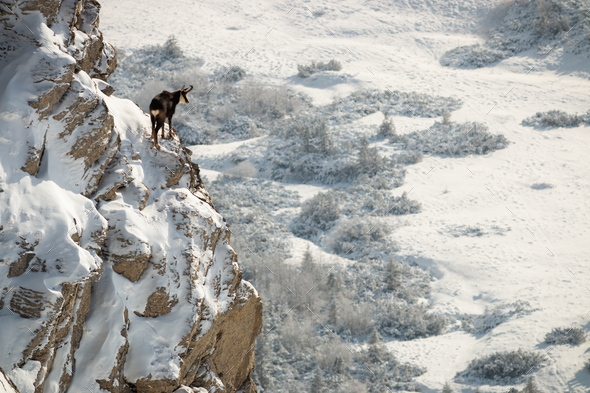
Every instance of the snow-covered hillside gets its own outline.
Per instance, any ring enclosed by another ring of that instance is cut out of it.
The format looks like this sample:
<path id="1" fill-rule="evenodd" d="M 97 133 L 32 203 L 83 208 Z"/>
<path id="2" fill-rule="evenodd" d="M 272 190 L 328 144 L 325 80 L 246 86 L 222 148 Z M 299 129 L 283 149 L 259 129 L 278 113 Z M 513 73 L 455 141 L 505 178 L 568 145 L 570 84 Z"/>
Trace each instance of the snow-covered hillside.
<path id="1" fill-rule="evenodd" d="M 575 1 L 537 0 L 510 2 L 453 0 L 276 2 L 266 0 L 205 2 L 182 0 L 172 3 L 105 0 L 101 18 L 104 31 L 120 51 L 121 67 L 113 78 L 118 95 L 134 98 L 141 106 L 162 88 L 177 88 L 184 83 L 196 85 L 192 104 L 178 111 L 174 121 L 180 135 L 205 144 L 190 147 L 220 212 L 226 216 L 245 267 L 244 274 L 258 285 L 265 305 L 263 332 L 256 345 L 258 362 L 253 377 L 263 392 L 312 392 L 414 390 L 439 392 L 447 380 L 453 391 L 507 392 L 512 386 L 521 389 L 530 375 L 543 392 L 589 392 L 590 374 L 586 367 L 588 343 L 558 344 L 544 341 L 553 328 L 590 330 L 588 267 L 590 208 L 588 204 L 590 128 L 583 120 L 575 127 L 530 127 L 522 121 L 553 109 L 584 116 L 590 108 L 590 64 L 587 51 L 588 1 Z M 334 59 L 341 63 L 341 71 L 322 71 L 305 78 L 297 76 L 297 65 Z M 472 66 L 482 52 L 484 68 L 452 68 L 443 64 Z M 551 32 L 526 30 L 546 26 Z"/>

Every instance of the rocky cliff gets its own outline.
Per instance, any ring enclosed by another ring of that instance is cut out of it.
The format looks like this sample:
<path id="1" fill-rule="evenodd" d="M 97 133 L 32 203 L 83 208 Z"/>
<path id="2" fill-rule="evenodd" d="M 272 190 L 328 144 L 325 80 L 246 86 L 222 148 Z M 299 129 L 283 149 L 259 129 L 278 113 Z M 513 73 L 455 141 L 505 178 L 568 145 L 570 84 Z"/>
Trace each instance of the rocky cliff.
<path id="1" fill-rule="evenodd" d="M 237 256 L 230 245 L 230 230 L 215 208 L 200 179 L 198 166 L 191 162 L 190 154 L 177 137 L 160 141 L 162 150 L 152 148 L 150 117 L 130 101 L 116 98 L 106 80 L 116 67 L 116 52 L 98 30 L 100 5 L 96 0 L 0 0 L 0 390 L 19 392 L 203 392 L 256 392 L 250 377 L 254 364 L 253 344 L 261 328 L 262 305 L 255 289 L 242 278 Z"/>

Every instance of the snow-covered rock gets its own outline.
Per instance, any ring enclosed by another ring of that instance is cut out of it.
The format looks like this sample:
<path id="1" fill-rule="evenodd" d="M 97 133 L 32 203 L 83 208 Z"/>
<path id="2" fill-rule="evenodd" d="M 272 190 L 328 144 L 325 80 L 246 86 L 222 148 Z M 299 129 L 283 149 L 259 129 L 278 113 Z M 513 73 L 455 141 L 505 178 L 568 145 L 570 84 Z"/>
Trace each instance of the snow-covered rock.
<path id="1" fill-rule="evenodd" d="M 2 4 L 0 38 L 5 47 L 0 53 L 0 283 L 0 385 L 3 391 L 27 392 L 108 391 L 172 392 L 182 387 L 196 392 L 215 384 L 218 392 L 257 391 L 249 376 L 254 366 L 254 341 L 261 328 L 262 306 L 257 291 L 242 278 L 237 256 L 230 245 L 230 232 L 201 182 L 198 169 L 177 137 L 161 140 L 162 150 L 152 148 L 150 117 L 132 102 L 111 96 L 112 90 L 106 80 L 116 67 L 116 50 L 104 40 L 98 28 L 99 3 L 95 0 L 25 1 Z"/>

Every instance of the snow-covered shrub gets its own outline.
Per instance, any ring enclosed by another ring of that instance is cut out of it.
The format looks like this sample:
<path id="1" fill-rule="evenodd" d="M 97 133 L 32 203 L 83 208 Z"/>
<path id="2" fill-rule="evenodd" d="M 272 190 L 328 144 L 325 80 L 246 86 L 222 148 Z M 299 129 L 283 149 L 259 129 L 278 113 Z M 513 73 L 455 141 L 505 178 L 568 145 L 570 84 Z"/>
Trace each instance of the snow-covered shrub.
<path id="1" fill-rule="evenodd" d="M 339 71 L 343 68 L 339 61 L 333 59 L 326 63 L 321 61 L 317 62 L 313 61 L 308 65 L 304 65 L 300 64 L 297 65 L 298 72 L 298 76 L 302 78 L 306 78 L 316 73 L 323 71 Z"/>
<path id="2" fill-rule="evenodd" d="M 230 225 L 232 232 L 232 246 L 240 252 L 241 259 L 248 261 L 255 258 L 251 253 L 281 253 L 286 256 L 290 244 L 286 242 L 288 231 L 286 224 L 275 218 L 270 214 L 278 209 L 295 207 L 299 206 L 298 196 L 296 192 L 286 190 L 282 187 L 274 183 L 259 179 L 249 179 L 242 177 L 229 175 L 222 175 L 212 182 L 206 184 L 218 211 L 223 215 Z"/>
<path id="3" fill-rule="evenodd" d="M 539 112 L 532 116 L 522 121 L 522 125 L 544 127 L 576 127 L 586 122 L 586 123 L 590 124 L 590 116 L 586 115 L 570 114 L 560 110 L 552 110 L 545 112 Z"/>
<path id="4" fill-rule="evenodd" d="M 419 151 L 425 154 L 429 154 L 447 156 L 463 156 L 471 154 L 484 154 L 507 147 L 508 142 L 504 135 L 495 135 L 488 132 L 488 128 L 484 124 L 467 122 L 462 124 L 454 123 L 446 125 L 436 121 L 435 124 L 428 129 L 420 131 L 415 131 L 411 133 L 391 138 L 391 142 L 397 144 L 403 149 L 413 151 Z"/>
<path id="5" fill-rule="evenodd" d="M 360 380 L 366 383 L 371 393 L 379 393 L 393 390 L 414 391 L 419 392 L 421 390 L 418 384 L 412 381 L 413 379 L 425 373 L 426 369 L 422 367 L 418 367 L 407 363 L 402 363 L 391 353 L 386 349 L 380 341 L 377 341 L 364 348 L 355 355 L 355 361 L 351 374 Z"/>
<path id="6" fill-rule="evenodd" d="M 396 129 L 394 124 L 392 120 L 387 116 L 386 116 L 383 121 L 378 130 L 378 136 L 385 137 L 391 137 L 396 135 Z"/>
<path id="7" fill-rule="evenodd" d="M 414 92 L 410 92 L 370 90 L 361 90 L 353 93 L 346 97 L 337 99 L 331 104 L 326 107 L 326 111 L 338 109 L 334 116 L 343 120 L 353 120 L 380 111 L 389 115 L 403 115 L 412 117 L 416 116 L 423 117 L 435 117 L 442 116 L 444 110 L 453 111 L 459 109 L 463 103 L 460 100 L 452 97 L 433 96 L 426 94 Z"/>
<path id="8" fill-rule="evenodd" d="M 253 177 L 256 175 L 257 171 L 255 167 L 250 163 L 246 161 L 244 161 L 240 163 L 235 167 L 230 169 L 224 172 L 226 175 L 231 175 L 241 177 Z"/>
<path id="9" fill-rule="evenodd" d="M 442 124 L 447 125 L 449 125 L 451 122 L 451 112 L 447 109 L 445 108 L 442 113 Z"/>
<path id="10" fill-rule="evenodd" d="M 493 380 L 502 383 L 511 383 L 519 380 L 518 378 L 541 366 L 548 359 L 545 355 L 535 352 L 525 351 L 519 349 L 515 351 L 496 352 L 481 358 L 472 360 L 468 366 L 464 371 L 458 373 L 456 377 L 471 378 L 483 378 Z"/>
<path id="11" fill-rule="evenodd" d="M 311 320 L 304 318 L 295 318 L 289 314 L 279 329 L 281 329 L 282 342 L 285 347 L 286 348 L 292 351 L 299 351 L 302 349 L 308 349 L 313 348 L 317 345 L 317 340 Z"/>
<path id="12" fill-rule="evenodd" d="M 555 187 L 551 184 L 547 183 L 542 182 L 544 183 L 535 183 L 531 185 L 531 188 L 535 190 L 540 190 L 552 188 Z"/>
<path id="13" fill-rule="evenodd" d="M 445 66 L 464 67 L 482 67 L 510 57 L 532 48 L 537 47 L 543 56 L 550 53 L 556 45 L 563 46 L 565 51 L 577 54 L 587 53 L 590 46 L 590 22 L 586 16 L 590 8 L 590 3 L 573 0 L 530 0 L 528 1 L 516 1 L 500 4 L 498 9 L 492 10 L 492 19 L 500 19 L 497 26 L 493 27 L 487 34 L 488 38 L 487 43 L 460 47 L 448 51 L 441 58 L 440 63 Z"/>
<path id="14" fill-rule="evenodd" d="M 229 68 L 227 67 L 223 67 L 216 72 L 213 79 L 221 83 L 235 83 L 240 81 L 246 77 L 247 75 L 246 71 L 239 66 L 235 65 Z"/>
<path id="15" fill-rule="evenodd" d="M 452 236 L 456 237 L 460 237 L 464 236 L 469 237 L 479 237 L 483 236 L 487 234 L 482 228 L 478 226 L 465 225 L 461 225 L 450 228 L 449 232 Z"/>
<path id="16" fill-rule="evenodd" d="M 147 46 L 131 51 L 121 51 L 118 55 L 117 70 L 109 77 L 109 82 L 114 87 L 119 95 L 126 98 L 133 98 L 134 94 L 142 89 L 145 84 L 151 81 L 162 81 L 161 89 L 156 94 L 164 90 L 176 90 L 184 84 L 193 84 L 198 92 L 203 81 L 202 77 L 204 74 L 197 69 L 204 63 L 201 59 L 188 57 L 183 52 L 174 36 L 170 36 L 164 44 Z M 142 93 L 137 93 L 140 99 L 154 89 L 153 85 Z M 186 73 L 191 70 L 197 76 L 196 80 Z M 181 73 L 186 79 L 178 80 Z M 140 102 L 140 106 L 145 110 L 144 106 Z"/>
<path id="17" fill-rule="evenodd" d="M 270 174 L 272 179 L 281 181 L 318 182 L 325 184 L 332 184 L 342 182 L 355 182 L 364 175 L 368 179 L 383 177 L 383 182 L 388 184 L 387 188 L 391 188 L 400 177 L 400 170 L 395 161 L 386 157 L 381 156 L 375 148 L 370 148 L 368 140 L 364 138 L 359 141 L 356 155 L 351 143 L 335 143 L 338 136 L 327 124 L 326 120 L 322 117 L 302 115 L 290 121 L 286 127 L 275 131 L 276 135 L 282 139 L 276 139 L 273 145 L 267 149 L 265 162 L 260 166 L 271 167 Z"/>
<path id="18" fill-rule="evenodd" d="M 523 389 L 521 392 L 522 393 L 543 393 L 543 391 L 538 388 L 534 381 L 534 377 L 530 376 L 532 377 L 529 377 L 527 384 Z"/>
<path id="19" fill-rule="evenodd" d="M 486 308 L 483 315 L 473 316 L 467 320 L 463 328 L 471 333 L 484 334 L 509 319 L 515 316 L 521 316 L 528 315 L 537 310 L 531 306 L 529 302 L 520 300 L 512 303 L 504 303 L 491 308 Z"/>
<path id="20" fill-rule="evenodd" d="M 393 295 L 398 299 L 404 300 L 410 304 L 414 303 L 418 298 L 426 298 L 430 292 L 430 288 L 431 276 L 424 272 L 421 268 L 397 261 L 392 258 L 390 258 L 386 265 L 385 275 L 384 273 L 385 287 L 386 291 Z"/>
<path id="21" fill-rule="evenodd" d="M 350 366 L 352 359 L 352 354 L 338 336 L 330 336 L 329 339 L 318 346 L 318 350 L 316 356 L 319 367 L 325 370 L 338 370 L 340 371 Z"/>
<path id="22" fill-rule="evenodd" d="M 415 164 L 423 161 L 423 156 L 422 152 L 406 151 L 402 151 L 394 156 L 396 161 L 400 164 L 409 165 Z"/>
<path id="23" fill-rule="evenodd" d="M 357 216 L 339 221 L 328 237 L 327 243 L 332 251 L 337 254 L 350 259 L 356 259 L 364 257 L 372 259 L 388 254 L 393 251 L 397 250 L 397 244 L 392 240 L 388 239 L 388 235 L 392 233 L 392 229 L 388 224 L 373 217 Z"/>
<path id="24" fill-rule="evenodd" d="M 442 391 L 442 393 L 454 393 L 454 392 L 451 387 L 448 381 L 444 384 Z"/>
<path id="25" fill-rule="evenodd" d="M 218 130 L 218 135 L 217 142 L 244 140 L 256 137 L 263 135 L 263 126 L 259 123 L 246 116 L 239 116 L 225 122 Z"/>
<path id="26" fill-rule="evenodd" d="M 545 342 L 549 344 L 569 344 L 578 346 L 587 341 L 584 332 L 581 328 L 554 328 L 551 332 L 546 334 L 545 338 Z"/>
<path id="27" fill-rule="evenodd" d="M 276 87 L 266 86 L 261 82 L 252 78 L 246 79 L 238 91 L 237 105 L 240 112 L 253 118 L 262 120 L 266 119 L 270 121 L 281 118 L 288 114 L 296 111 L 303 107 L 302 101 L 298 95 L 286 87 Z"/>
<path id="28" fill-rule="evenodd" d="M 444 332 L 447 324 L 446 318 L 437 315 L 428 311 L 424 306 L 417 304 L 408 304 L 404 302 L 386 300 L 377 301 L 377 317 L 376 326 L 381 334 L 403 340 L 410 340 L 423 337 L 438 335 Z"/>
<path id="29" fill-rule="evenodd" d="M 339 203 L 332 192 L 320 193 L 303 203 L 300 214 L 293 222 L 290 228 L 295 235 L 308 239 L 321 233 L 329 231 L 334 225 L 336 220 L 340 217 L 340 208 Z"/>
<path id="30" fill-rule="evenodd" d="M 340 315 L 338 322 L 339 331 L 345 330 L 347 334 L 348 332 L 354 336 L 357 336 L 365 334 L 373 327 L 373 316 L 374 312 L 371 303 L 352 304 L 351 302 L 344 302 L 341 304 Z"/>
<path id="31" fill-rule="evenodd" d="M 369 194 L 364 202 L 363 208 L 377 215 L 394 215 L 415 214 L 420 212 L 422 208 L 421 204 L 417 201 L 409 199 L 404 191 L 400 197 L 393 196 L 381 190 L 376 190 Z"/>

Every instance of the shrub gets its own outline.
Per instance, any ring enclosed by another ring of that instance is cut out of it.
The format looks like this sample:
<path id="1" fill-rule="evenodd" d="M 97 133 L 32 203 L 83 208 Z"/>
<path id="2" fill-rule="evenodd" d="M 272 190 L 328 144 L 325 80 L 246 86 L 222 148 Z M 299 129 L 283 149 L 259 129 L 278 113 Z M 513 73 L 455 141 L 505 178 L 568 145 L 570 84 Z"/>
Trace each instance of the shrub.
<path id="1" fill-rule="evenodd" d="M 529 377 L 527 384 L 523 390 L 522 389 L 522 393 L 542 393 L 542 392 L 537 386 L 534 381 L 534 379 L 533 377 Z"/>
<path id="2" fill-rule="evenodd" d="M 576 127 L 584 123 L 585 121 L 590 122 L 590 118 L 586 120 L 584 115 L 570 114 L 560 110 L 551 110 L 546 112 L 539 112 L 535 114 L 535 116 L 527 118 L 522 122 L 523 125 L 545 127 Z"/>
<path id="3" fill-rule="evenodd" d="M 528 373 L 533 369 L 542 365 L 547 359 L 545 356 L 539 353 L 525 351 L 519 349 L 515 351 L 496 352 L 482 358 L 472 360 L 464 372 L 459 372 L 457 376 L 471 378 L 483 378 L 503 382 L 510 382 Z"/>
<path id="4" fill-rule="evenodd" d="M 436 121 L 435 124 L 428 129 L 421 131 L 415 131 L 409 134 L 401 135 L 391 139 L 392 142 L 400 145 L 402 149 L 413 151 L 417 151 L 428 154 L 447 156 L 463 156 L 471 154 L 486 154 L 496 150 L 505 148 L 508 144 L 507 139 L 502 135 L 494 135 L 488 132 L 488 128 L 484 125 L 477 123 L 465 123 L 461 124 L 453 123 L 446 125 Z"/>
<path id="5" fill-rule="evenodd" d="M 355 336 L 363 335 L 373 328 L 373 318 L 374 310 L 370 303 L 352 304 L 350 301 L 341 303 L 340 317 L 338 321 L 339 328 L 346 330 Z"/>
<path id="6" fill-rule="evenodd" d="M 517 301 L 512 303 L 505 303 L 495 306 L 492 308 L 486 308 L 483 315 L 475 316 L 473 319 L 466 321 L 464 328 L 470 332 L 478 334 L 484 334 L 491 330 L 513 316 L 521 316 L 529 314 L 537 310 L 531 306 L 529 302 L 523 301 Z"/>
<path id="7" fill-rule="evenodd" d="M 291 351 L 297 351 L 303 349 L 309 349 L 315 347 L 316 343 L 316 337 L 311 320 L 304 318 L 294 318 L 289 314 L 281 327 L 282 344 Z"/>
<path id="8" fill-rule="evenodd" d="M 442 392 L 443 393 L 453 393 L 453 391 L 449 383 L 450 382 L 446 382 L 443 387 Z"/>
<path id="9" fill-rule="evenodd" d="M 531 188 L 535 190 L 541 190 L 555 187 L 551 184 L 547 183 L 535 183 L 531 185 Z"/>
<path id="10" fill-rule="evenodd" d="M 253 177 L 256 175 L 257 171 L 255 167 L 249 162 L 245 161 L 244 161 L 240 163 L 235 167 L 230 169 L 224 172 L 226 175 L 231 175 L 241 177 Z"/>
<path id="11" fill-rule="evenodd" d="M 214 79 L 222 83 L 234 83 L 238 82 L 243 79 L 248 75 L 245 70 L 239 66 L 235 65 L 229 68 L 223 67 L 215 74 Z"/>
<path id="12" fill-rule="evenodd" d="M 423 156 L 422 152 L 408 151 L 404 151 L 395 155 L 395 159 L 399 164 L 410 165 L 418 163 L 423 161 Z"/>
<path id="13" fill-rule="evenodd" d="M 551 332 L 546 334 L 545 338 L 545 342 L 549 344 L 569 344 L 578 346 L 587 341 L 586 340 L 584 331 L 580 328 L 554 328 Z"/>
<path id="14" fill-rule="evenodd" d="M 365 257 L 373 259 L 386 255 L 397 249 L 396 243 L 386 237 L 392 232 L 392 228 L 387 224 L 371 217 L 363 217 L 355 216 L 348 219 L 339 221 L 328 237 L 327 243 L 332 251 L 337 254 L 350 259 L 357 259 Z"/>
<path id="15" fill-rule="evenodd" d="M 378 318 L 376 322 L 379 331 L 385 336 L 393 337 L 398 339 L 407 340 L 438 335 L 444 332 L 447 324 L 446 318 L 430 313 L 423 305 L 410 305 L 403 302 L 391 301 L 380 301 L 377 305 L 377 312 Z"/>
<path id="16" fill-rule="evenodd" d="M 344 98 L 337 99 L 331 104 L 326 107 L 326 111 L 334 112 L 334 108 L 341 109 L 334 115 L 341 116 L 340 113 L 344 112 L 345 114 L 342 120 L 353 120 L 380 111 L 389 115 L 401 115 L 413 117 L 436 117 L 441 116 L 444 110 L 452 111 L 460 108 L 462 104 L 461 100 L 451 97 L 433 96 L 415 92 L 410 92 L 370 90 L 364 90 L 355 92 Z"/>
<path id="17" fill-rule="evenodd" d="M 445 108 L 442 113 L 442 123 L 443 125 L 447 125 L 451 124 L 451 113 L 449 110 Z"/>
<path id="18" fill-rule="evenodd" d="M 427 369 L 406 363 L 402 363 L 379 342 L 376 342 L 361 350 L 355 355 L 355 361 L 351 371 L 351 375 L 368 384 L 370 393 L 377 393 L 395 390 L 412 391 L 421 391 L 418 384 L 411 381 L 415 378 L 425 373 Z"/>
<path id="19" fill-rule="evenodd" d="M 264 120 L 264 119 L 273 120 L 283 118 L 286 114 L 294 112 L 300 109 L 303 105 L 302 101 L 299 96 L 286 87 L 269 87 L 254 79 L 250 78 L 245 80 L 238 92 L 237 105 L 240 112 L 255 119 Z"/>
<path id="20" fill-rule="evenodd" d="M 327 341 L 318 346 L 316 357 L 320 368 L 324 370 L 332 370 L 341 373 L 345 368 L 349 367 L 352 361 L 352 355 L 346 346 L 339 337 L 330 336 L 332 337 Z"/>
<path id="21" fill-rule="evenodd" d="M 319 234 L 319 233 L 328 231 L 334 226 L 335 222 L 340 216 L 340 207 L 338 201 L 331 192 L 325 193 L 320 193 L 303 203 L 300 214 L 294 221 L 290 228 L 295 235 L 308 239 Z"/>
<path id="22" fill-rule="evenodd" d="M 263 125 L 245 116 L 239 116 L 235 118 L 227 121 L 219 128 L 217 142 L 241 140 L 245 140 L 263 135 Z"/>
<path id="23" fill-rule="evenodd" d="M 382 137 L 391 137 L 396 136 L 396 129 L 394 124 L 392 120 L 387 116 L 385 116 L 385 118 L 380 126 L 379 125 L 378 135 Z"/>
<path id="24" fill-rule="evenodd" d="M 298 72 L 298 76 L 302 78 L 306 78 L 316 73 L 323 71 L 339 71 L 343 68 L 340 62 L 333 59 L 327 63 L 321 62 L 323 61 L 317 62 L 313 61 L 308 65 L 304 65 L 298 64 L 297 66 Z"/>

